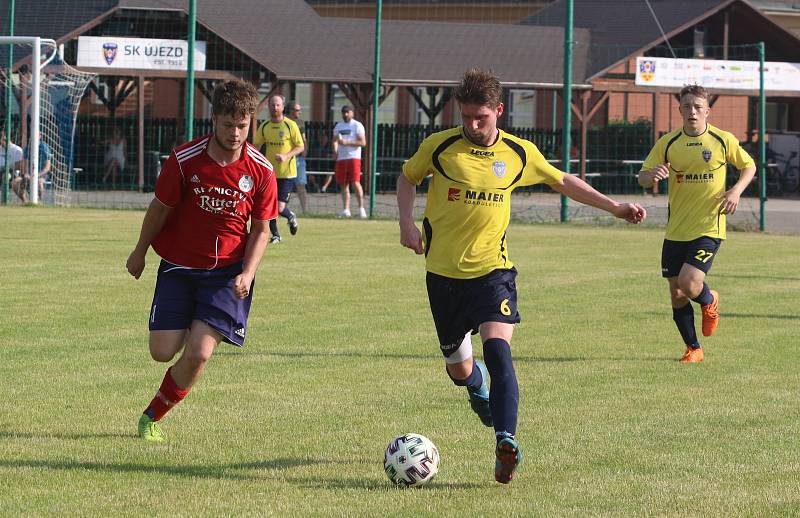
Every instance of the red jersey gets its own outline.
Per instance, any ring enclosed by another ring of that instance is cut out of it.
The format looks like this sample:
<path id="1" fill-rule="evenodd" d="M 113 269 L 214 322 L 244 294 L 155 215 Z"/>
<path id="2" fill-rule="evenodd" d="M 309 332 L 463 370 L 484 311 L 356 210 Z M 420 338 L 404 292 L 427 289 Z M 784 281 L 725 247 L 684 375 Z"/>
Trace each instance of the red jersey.
<path id="1" fill-rule="evenodd" d="M 207 135 L 175 148 L 162 169 L 156 183 L 155 196 L 161 203 L 173 209 L 167 221 L 152 243 L 154 250 L 164 259 L 174 264 L 195 268 L 213 268 L 226 266 L 243 260 L 248 236 L 247 225 L 249 219 L 268 220 L 276 218 L 278 214 L 277 183 L 271 163 L 254 147 L 246 141 L 239 160 L 222 167 L 208 155 L 207 148 L 213 135 Z"/>

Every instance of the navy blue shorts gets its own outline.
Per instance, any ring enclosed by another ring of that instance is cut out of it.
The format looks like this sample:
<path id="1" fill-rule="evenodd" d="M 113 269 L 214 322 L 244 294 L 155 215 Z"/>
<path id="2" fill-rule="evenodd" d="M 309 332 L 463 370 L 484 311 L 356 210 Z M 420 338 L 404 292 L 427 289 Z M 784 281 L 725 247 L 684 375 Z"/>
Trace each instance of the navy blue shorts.
<path id="1" fill-rule="evenodd" d="M 693 266 L 707 274 L 711 268 L 721 243 L 721 239 L 704 236 L 691 241 L 680 241 L 664 240 L 662 248 L 661 266 L 662 270 L 662 277 L 666 278 L 678 276 L 683 264 L 689 264 Z"/>
<path id="2" fill-rule="evenodd" d="M 294 189 L 295 182 L 295 178 L 277 178 L 278 200 L 288 204 L 290 197 L 290 195 Z"/>
<path id="3" fill-rule="evenodd" d="M 517 273 L 516 268 L 495 270 L 484 276 L 472 279 L 454 279 L 427 272 L 426 281 L 430 305 L 442 352 L 446 357 L 453 353 L 462 342 L 467 332 L 477 333 L 481 324 L 485 322 L 498 322 L 514 324 L 520 322 L 520 316 L 517 310 L 517 294 L 515 280 Z"/>
<path id="4" fill-rule="evenodd" d="M 159 267 L 153 302 L 151 308 L 149 327 L 150 331 L 161 330 L 181 330 L 189 328 L 193 320 L 203 321 L 220 333 L 226 342 L 243 347 L 247 327 L 247 323 L 255 281 L 246 299 L 240 299 L 233 293 L 234 278 L 242 272 L 244 265 L 240 262 L 226 267 L 211 269 L 195 269 L 178 266 L 163 260 Z"/>

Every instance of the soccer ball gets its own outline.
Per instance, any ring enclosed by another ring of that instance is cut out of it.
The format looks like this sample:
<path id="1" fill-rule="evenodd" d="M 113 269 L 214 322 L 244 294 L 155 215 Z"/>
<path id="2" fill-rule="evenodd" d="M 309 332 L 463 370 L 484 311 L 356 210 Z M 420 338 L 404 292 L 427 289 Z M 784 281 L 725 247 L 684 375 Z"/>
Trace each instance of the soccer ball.
<path id="1" fill-rule="evenodd" d="M 414 486 L 421 486 L 431 481 L 438 472 L 440 461 L 439 450 L 427 437 L 417 434 L 409 433 L 394 438 L 388 445 L 385 451 L 384 462 L 384 469 L 387 476 L 394 484 L 407 487 Z"/>

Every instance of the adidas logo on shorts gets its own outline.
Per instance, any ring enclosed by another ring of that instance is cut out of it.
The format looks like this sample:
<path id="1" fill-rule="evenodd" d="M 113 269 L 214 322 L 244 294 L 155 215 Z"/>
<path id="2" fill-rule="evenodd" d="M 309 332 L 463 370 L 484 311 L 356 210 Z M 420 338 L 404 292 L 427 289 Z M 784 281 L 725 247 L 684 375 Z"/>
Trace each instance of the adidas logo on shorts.
<path id="1" fill-rule="evenodd" d="M 243 337 L 245 336 L 245 330 L 244 328 L 240 328 L 236 330 L 234 332 L 237 336 Z"/>

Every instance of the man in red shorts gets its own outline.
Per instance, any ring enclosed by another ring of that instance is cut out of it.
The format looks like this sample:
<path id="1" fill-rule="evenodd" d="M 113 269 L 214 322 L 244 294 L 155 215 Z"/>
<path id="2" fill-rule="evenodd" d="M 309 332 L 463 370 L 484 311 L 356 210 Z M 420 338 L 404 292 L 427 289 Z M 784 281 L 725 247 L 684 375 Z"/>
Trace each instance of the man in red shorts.
<path id="1" fill-rule="evenodd" d="M 361 148 L 366 146 L 365 130 L 363 124 L 353 118 L 354 112 L 352 106 L 346 105 L 342 107 L 342 121 L 337 123 L 333 131 L 333 150 L 336 155 L 335 170 L 335 178 L 341 189 L 343 204 L 343 211 L 339 213 L 339 217 L 351 217 L 350 204 L 350 195 L 349 186 L 352 184 L 359 206 L 359 216 L 363 219 L 368 218 L 364 206 L 364 196 L 362 187 L 360 183 L 361 175 Z"/>
<path id="2" fill-rule="evenodd" d="M 242 81 L 226 81 L 215 89 L 212 101 L 213 132 L 175 148 L 162 169 L 156 184 L 155 196 L 145 215 L 139 239 L 126 264 L 128 272 L 138 280 L 144 270 L 146 253 L 151 245 L 161 259 L 149 321 L 149 347 L 152 358 L 159 362 L 169 362 L 182 350 L 180 357 L 167 371 L 156 394 L 139 419 L 138 434 L 145 441 L 164 442 L 165 436 L 159 424 L 160 419 L 186 396 L 197 381 L 218 344 L 223 341 L 242 347 L 245 337 L 255 275 L 269 239 L 269 221 L 278 215 L 277 183 L 271 163 L 247 139 L 251 120 L 259 100 L 255 87 Z"/>

